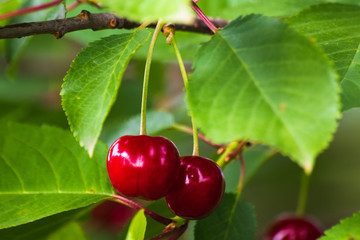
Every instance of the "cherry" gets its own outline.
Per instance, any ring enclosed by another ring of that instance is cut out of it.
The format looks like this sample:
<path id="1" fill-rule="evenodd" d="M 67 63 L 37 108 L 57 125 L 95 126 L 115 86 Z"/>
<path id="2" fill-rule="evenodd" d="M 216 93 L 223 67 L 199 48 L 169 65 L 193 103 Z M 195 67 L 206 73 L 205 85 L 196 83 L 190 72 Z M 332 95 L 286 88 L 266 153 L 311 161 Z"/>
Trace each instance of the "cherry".
<path id="1" fill-rule="evenodd" d="M 179 170 L 180 162 L 180 158 L 179 153 L 175 145 L 168 139 L 164 137 L 156 137 L 144 135 L 135 136 L 127 135 L 119 138 L 113 143 L 109 150 L 107 160 L 107 169 L 110 180 L 114 188 L 120 193 L 128 197 L 136 197 L 148 200 L 156 200 L 166 195 L 176 179 Z"/>
<path id="2" fill-rule="evenodd" d="M 213 161 L 204 157 L 194 156 L 183 156 L 181 159 L 180 169 L 178 177 L 175 183 L 168 194 L 166 195 L 165 199 L 169 207 L 176 215 L 186 219 L 199 219 L 207 216 L 217 207 L 221 200 L 225 189 L 225 182 L 223 174 L 219 166 Z"/>
<path id="3" fill-rule="evenodd" d="M 98 230 L 106 230 L 113 233 L 119 233 L 128 223 L 133 216 L 135 214 L 136 210 L 122 204 L 116 202 L 110 201 L 104 201 L 104 202 L 95 207 L 91 212 L 91 215 L 88 223 L 91 228 L 95 228 Z"/>
<path id="4" fill-rule="evenodd" d="M 322 235 L 322 231 L 320 229 L 314 221 L 304 217 L 290 216 L 284 216 L 277 219 L 270 227 L 265 236 L 263 240 L 313 240 L 318 239 Z"/>

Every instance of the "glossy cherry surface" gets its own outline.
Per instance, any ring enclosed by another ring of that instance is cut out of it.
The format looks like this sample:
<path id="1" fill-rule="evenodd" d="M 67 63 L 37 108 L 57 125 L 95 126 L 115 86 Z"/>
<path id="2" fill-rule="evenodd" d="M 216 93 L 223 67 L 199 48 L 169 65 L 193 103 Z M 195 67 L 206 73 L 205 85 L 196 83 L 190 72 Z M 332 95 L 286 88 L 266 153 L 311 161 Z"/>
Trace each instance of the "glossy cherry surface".
<path id="1" fill-rule="evenodd" d="M 166 195 L 165 199 L 169 207 L 176 215 L 186 219 L 199 219 L 208 216 L 219 204 L 223 196 L 225 188 L 225 182 L 223 174 L 219 166 L 213 161 L 209 159 L 197 156 L 183 156 L 181 159 L 180 169 L 178 177 L 170 192 Z"/>
<path id="2" fill-rule="evenodd" d="M 303 217 L 290 216 L 281 217 L 274 222 L 265 235 L 264 240 L 314 240 L 319 238 L 322 234 L 322 232 L 315 222 L 307 218 Z"/>
<path id="3" fill-rule="evenodd" d="M 176 147 L 169 139 L 162 137 L 156 137 L 144 135 L 134 136 L 127 135 L 119 138 L 113 143 L 109 150 L 107 160 L 107 168 L 109 177 L 112 184 L 117 191 L 127 197 L 137 197 L 148 200 L 156 200 L 166 195 L 176 179 L 179 170 L 180 160 L 179 152 Z"/>

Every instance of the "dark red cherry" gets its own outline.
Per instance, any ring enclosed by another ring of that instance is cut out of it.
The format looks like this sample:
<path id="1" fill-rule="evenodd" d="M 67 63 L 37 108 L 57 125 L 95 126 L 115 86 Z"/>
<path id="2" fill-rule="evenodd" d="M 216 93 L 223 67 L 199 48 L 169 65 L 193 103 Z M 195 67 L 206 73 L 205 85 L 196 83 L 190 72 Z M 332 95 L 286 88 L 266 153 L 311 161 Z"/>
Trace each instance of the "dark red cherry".
<path id="1" fill-rule="evenodd" d="M 121 232 L 124 227 L 125 227 L 136 212 L 136 210 L 134 209 L 119 203 L 111 201 L 105 201 L 97 206 L 91 211 L 91 215 L 88 223 L 89 227 L 98 231 L 104 230 L 108 231 L 112 233 L 117 233 Z"/>
<path id="2" fill-rule="evenodd" d="M 323 234 L 319 227 L 314 221 L 304 217 L 290 216 L 284 216 L 277 219 L 270 227 L 265 236 L 263 240 L 316 240 Z"/>
<path id="3" fill-rule="evenodd" d="M 107 160 L 107 169 L 110 180 L 114 188 L 120 193 L 128 197 L 137 197 L 148 200 L 156 200 L 166 195 L 176 179 L 179 170 L 180 160 L 179 152 L 176 147 L 169 139 L 162 137 L 156 137 L 144 135 L 134 136 L 127 135 L 119 138 L 113 143 L 109 150 Z"/>
<path id="4" fill-rule="evenodd" d="M 194 156 L 183 156 L 181 159 L 180 169 L 178 177 L 175 183 L 168 194 L 166 195 L 165 199 L 169 207 L 176 215 L 186 219 L 199 219 L 208 216 L 219 204 L 223 196 L 225 188 L 225 182 L 223 174 L 219 166 L 213 161 L 204 157 Z"/>

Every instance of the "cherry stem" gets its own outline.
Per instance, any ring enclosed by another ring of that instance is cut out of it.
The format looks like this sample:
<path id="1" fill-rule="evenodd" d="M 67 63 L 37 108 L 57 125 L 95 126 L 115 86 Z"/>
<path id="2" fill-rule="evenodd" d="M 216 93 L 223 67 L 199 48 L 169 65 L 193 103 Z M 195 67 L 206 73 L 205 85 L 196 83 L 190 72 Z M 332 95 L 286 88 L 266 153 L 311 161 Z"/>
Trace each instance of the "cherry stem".
<path id="1" fill-rule="evenodd" d="M 296 211 L 296 215 L 300 216 L 304 214 L 305 212 L 308 194 L 310 178 L 310 175 L 306 174 L 304 170 L 302 173 L 301 179 L 299 196 Z"/>
<path id="2" fill-rule="evenodd" d="M 169 36 L 166 37 L 170 37 L 170 42 L 173 47 L 180 69 L 183 79 L 186 93 L 188 94 L 188 78 L 186 70 L 179 50 L 175 39 L 174 32 L 171 32 Z M 199 154 L 199 136 L 195 120 L 193 115 L 191 111 L 189 110 L 190 115 L 192 123 L 193 144 L 193 156 L 198 156 Z"/>
<path id="3" fill-rule="evenodd" d="M 141 114 L 140 131 L 140 135 L 146 135 L 146 109 L 147 103 L 148 85 L 150 73 L 150 69 L 152 58 L 153 52 L 155 45 L 163 24 L 161 20 L 162 19 L 159 19 L 153 34 L 150 45 L 149 47 L 145 65 L 144 77 L 143 86 L 142 98 L 141 109 Z"/>
<path id="4" fill-rule="evenodd" d="M 187 126 L 180 124 L 175 123 L 172 127 L 172 128 L 183 132 L 188 134 L 193 135 L 193 129 Z M 223 148 L 224 146 L 225 145 L 217 144 L 208 139 L 202 134 L 198 132 L 198 138 L 211 146 L 213 146 L 215 148 Z"/>
<path id="5" fill-rule="evenodd" d="M 144 209 L 144 214 L 161 223 L 165 225 L 168 225 L 175 222 L 173 220 L 162 216 L 148 209 L 133 201 L 119 195 L 113 195 L 113 200 L 129 207 L 134 209 L 139 210 Z"/>
<path id="6" fill-rule="evenodd" d="M 217 28 L 209 19 L 202 11 L 198 6 L 194 0 L 192 3 L 192 8 L 195 12 L 208 27 L 213 33 L 215 33 L 217 32 Z"/>
<path id="7" fill-rule="evenodd" d="M 0 20 L 7 19 L 5 18 L 10 18 L 20 16 L 44 9 L 60 4 L 63 1 L 61 0 L 54 0 L 54 1 L 47 3 L 22 9 L 18 10 L 8 13 L 1 15 L 0 16 Z"/>
<path id="8" fill-rule="evenodd" d="M 245 180 L 245 164 L 244 157 L 242 153 L 239 154 L 240 168 L 240 175 L 239 182 L 237 188 L 237 198 L 239 198 L 243 189 Z"/>

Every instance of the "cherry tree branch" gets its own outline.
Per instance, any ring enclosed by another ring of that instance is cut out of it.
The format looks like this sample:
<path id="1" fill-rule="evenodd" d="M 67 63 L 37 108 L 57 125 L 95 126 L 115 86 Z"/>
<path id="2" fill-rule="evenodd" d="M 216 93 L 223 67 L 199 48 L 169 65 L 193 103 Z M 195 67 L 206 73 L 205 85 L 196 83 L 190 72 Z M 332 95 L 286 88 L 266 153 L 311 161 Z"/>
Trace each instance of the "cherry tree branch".
<path id="1" fill-rule="evenodd" d="M 0 39 L 11 38 L 18 38 L 32 35 L 43 34 L 52 34 L 57 38 L 63 37 L 66 33 L 76 31 L 87 29 L 91 29 L 95 31 L 106 29 L 132 29 L 140 26 L 140 23 L 130 21 L 124 18 L 120 18 L 113 14 L 109 13 L 98 13 L 94 14 L 84 10 L 77 16 L 70 18 L 60 19 L 47 21 L 13 24 L 0 27 Z M 196 18 L 193 24 L 174 24 L 175 30 L 208 34 L 212 34 L 212 32 L 200 18 Z M 223 27 L 229 22 L 218 19 L 210 19 L 211 22 L 218 27 Z M 149 27 L 155 28 L 156 24 L 149 24 Z"/>

